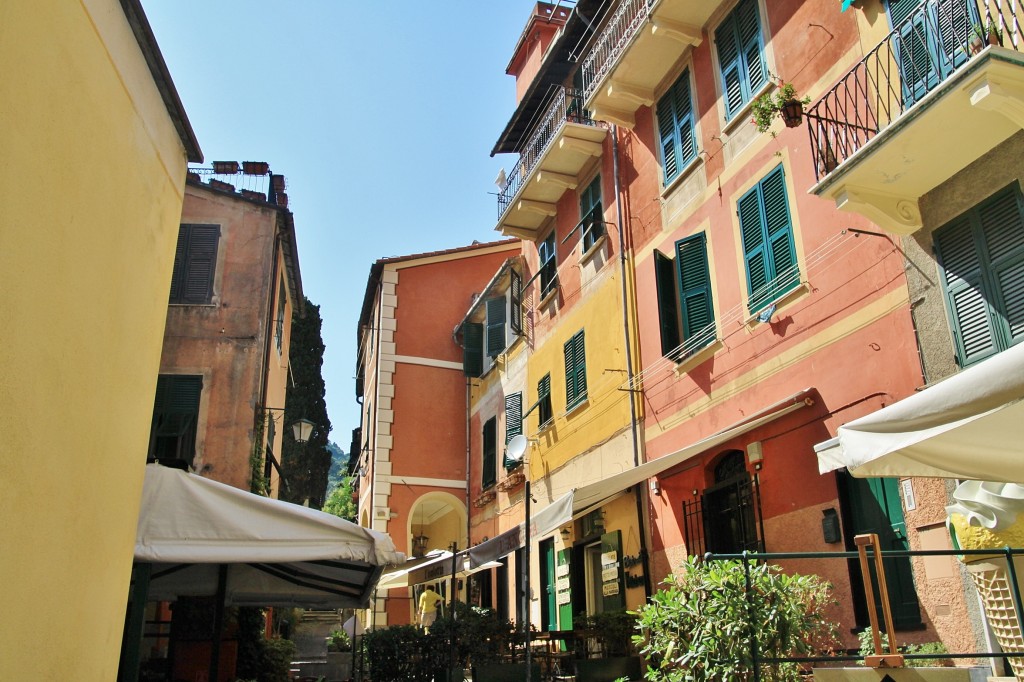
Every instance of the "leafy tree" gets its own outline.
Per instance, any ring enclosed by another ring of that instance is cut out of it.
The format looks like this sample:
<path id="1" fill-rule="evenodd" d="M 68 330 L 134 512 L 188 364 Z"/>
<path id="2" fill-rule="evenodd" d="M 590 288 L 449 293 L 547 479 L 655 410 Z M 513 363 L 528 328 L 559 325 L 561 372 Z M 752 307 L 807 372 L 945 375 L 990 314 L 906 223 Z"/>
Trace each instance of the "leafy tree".
<path id="1" fill-rule="evenodd" d="M 287 427 L 282 450 L 282 466 L 285 482 L 281 494 L 282 499 L 301 504 L 308 499 L 310 507 L 321 508 L 326 496 L 328 471 L 331 464 L 331 455 L 328 449 L 328 440 L 331 424 L 327 414 L 325 398 L 325 386 L 322 374 L 324 347 L 321 332 L 322 321 L 319 307 L 305 298 L 305 316 L 293 315 L 289 360 L 294 384 L 287 388 L 284 423 Z M 290 426 L 302 417 L 316 424 L 308 442 L 301 444 L 293 440 Z"/>
<path id="2" fill-rule="evenodd" d="M 357 502 L 353 496 L 353 477 L 345 477 L 332 491 L 322 508 L 326 512 L 347 520 L 355 522 L 357 511 Z"/>

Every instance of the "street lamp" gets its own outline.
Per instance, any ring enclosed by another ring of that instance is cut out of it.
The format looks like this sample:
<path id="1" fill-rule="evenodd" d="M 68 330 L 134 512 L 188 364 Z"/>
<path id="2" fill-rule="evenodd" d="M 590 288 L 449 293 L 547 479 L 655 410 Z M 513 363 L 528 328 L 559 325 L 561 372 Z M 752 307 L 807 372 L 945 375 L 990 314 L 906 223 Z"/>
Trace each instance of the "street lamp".
<path id="1" fill-rule="evenodd" d="M 294 439 L 297 443 L 303 444 L 309 441 L 315 424 L 303 417 L 292 424 L 293 435 Z"/>

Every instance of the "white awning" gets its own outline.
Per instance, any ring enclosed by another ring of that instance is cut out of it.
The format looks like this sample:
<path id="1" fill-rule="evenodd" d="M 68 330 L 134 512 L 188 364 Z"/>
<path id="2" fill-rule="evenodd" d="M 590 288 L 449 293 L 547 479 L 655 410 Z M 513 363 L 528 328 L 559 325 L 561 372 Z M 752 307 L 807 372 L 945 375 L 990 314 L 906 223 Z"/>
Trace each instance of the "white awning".
<path id="1" fill-rule="evenodd" d="M 327 513 L 255 495 L 194 474 L 153 464 L 147 465 L 134 556 L 136 562 L 153 564 L 148 598 L 168 601 L 183 595 L 216 595 L 219 566 L 228 566 L 226 601 L 228 605 L 350 607 L 365 605 L 384 565 L 403 563 L 405 559 L 386 534 L 364 528 Z"/>
<path id="2" fill-rule="evenodd" d="M 715 434 L 674 452 L 655 459 L 602 480 L 576 489 L 573 501 L 574 515 L 600 504 L 629 487 L 638 484 L 712 448 L 813 403 L 809 396 L 811 389 L 805 389 Z"/>
<path id="3" fill-rule="evenodd" d="M 523 546 L 523 523 L 495 537 L 467 550 L 471 565 L 475 570 L 486 563 L 495 561 Z M 532 521 L 531 538 L 543 537 L 573 518 L 573 506 L 574 492 L 570 491 L 536 513 L 531 513 Z"/>
<path id="4" fill-rule="evenodd" d="M 838 438 L 818 445 L 819 470 L 823 473 L 843 467 L 857 477 L 921 476 L 970 479 L 1016 483 L 1024 481 L 1024 347 L 1022 343 L 901 401 L 838 428 Z"/>

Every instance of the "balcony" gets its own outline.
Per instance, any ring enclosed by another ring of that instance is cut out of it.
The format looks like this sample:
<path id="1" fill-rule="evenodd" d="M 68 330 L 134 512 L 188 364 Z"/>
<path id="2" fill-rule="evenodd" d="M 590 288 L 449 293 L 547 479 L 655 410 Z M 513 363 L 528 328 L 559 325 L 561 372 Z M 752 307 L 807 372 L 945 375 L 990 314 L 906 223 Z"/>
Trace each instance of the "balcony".
<path id="1" fill-rule="evenodd" d="M 582 67 L 586 105 L 593 118 L 629 128 L 633 128 L 635 111 L 640 105 L 652 106 L 655 100 L 655 91 L 684 54 L 702 41 L 702 28 L 716 8 L 721 4 L 720 0 L 623 0 L 591 47 Z"/>
<path id="2" fill-rule="evenodd" d="M 519 159 L 498 196 L 499 220 L 496 229 L 505 235 L 534 240 L 547 218 L 555 214 L 557 202 L 566 190 L 576 188 L 579 174 L 590 159 L 602 154 L 602 143 L 608 132 L 594 121 L 583 108 L 583 98 L 580 92 L 561 87 L 552 88 L 551 100 L 543 109 L 525 145 L 521 146 Z"/>
<path id="3" fill-rule="evenodd" d="M 807 112 L 810 146 L 818 180 L 811 193 L 834 200 L 838 208 L 862 214 L 893 235 L 908 235 L 922 227 L 919 199 L 1024 127 L 1024 59 L 1020 21 L 1024 8 L 1004 0 L 939 0 L 923 5 L 899 25 Z"/>

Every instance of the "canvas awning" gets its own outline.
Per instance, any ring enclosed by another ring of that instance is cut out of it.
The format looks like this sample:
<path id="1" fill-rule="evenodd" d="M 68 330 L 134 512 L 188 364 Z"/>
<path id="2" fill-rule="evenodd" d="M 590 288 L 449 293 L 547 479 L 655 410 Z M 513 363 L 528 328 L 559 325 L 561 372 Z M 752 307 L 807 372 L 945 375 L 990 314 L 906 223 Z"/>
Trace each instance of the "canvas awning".
<path id="1" fill-rule="evenodd" d="M 405 559 L 386 534 L 367 529 L 329 514 L 290 503 L 259 496 L 186 472 L 153 464 L 147 465 L 135 549 L 135 562 L 152 564 L 148 593 L 150 600 L 172 600 L 184 595 L 200 596 L 217 594 L 219 566 L 227 566 L 225 605 L 302 606 L 326 608 L 353 608 L 365 605 L 385 565 L 403 563 Z"/>
<path id="2" fill-rule="evenodd" d="M 917 476 L 969 479 L 1015 483 L 1024 482 L 1024 343 L 1003 352 L 901 401 L 839 427 L 838 437 L 816 446 L 821 473 L 844 467 L 857 477 L 884 477 Z"/>
<path id="3" fill-rule="evenodd" d="M 484 563 L 496 561 L 524 545 L 523 523 L 495 537 L 467 550 L 472 568 L 477 569 L 482 567 Z M 531 537 L 542 537 L 574 518 L 572 512 L 574 495 L 571 491 L 535 513 L 531 513 L 532 520 Z"/>

